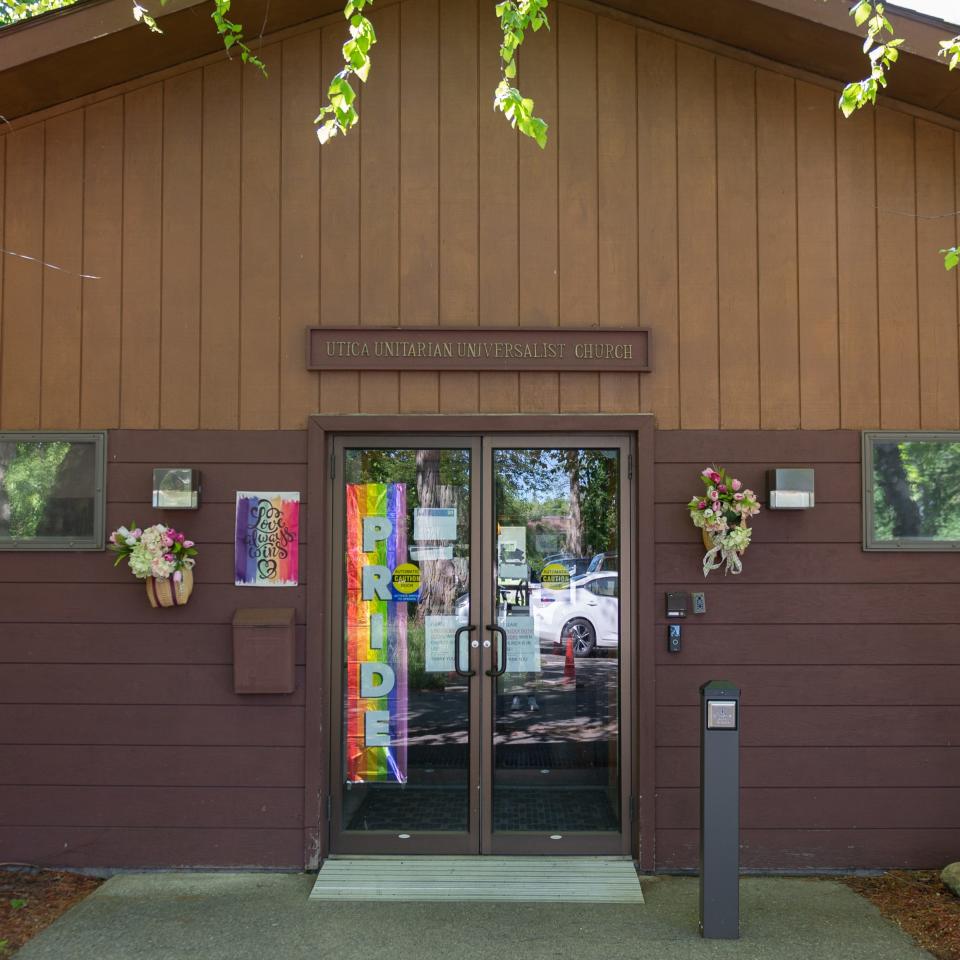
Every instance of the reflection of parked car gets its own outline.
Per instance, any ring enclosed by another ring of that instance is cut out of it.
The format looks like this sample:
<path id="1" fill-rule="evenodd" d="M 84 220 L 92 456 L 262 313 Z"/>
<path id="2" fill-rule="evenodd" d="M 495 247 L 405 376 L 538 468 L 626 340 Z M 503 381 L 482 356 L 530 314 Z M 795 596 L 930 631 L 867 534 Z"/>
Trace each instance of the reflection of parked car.
<path id="1" fill-rule="evenodd" d="M 593 574 L 603 572 L 618 572 L 619 568 L 619 557 L 618 552 L 605 552 L 596 554 L 590 561 L 584 575 Z"/>
<path id="2" fill-rule="evenodd" d="M 539 588 L 531 593 L 531 608 L 535 621 L 535 631 L 540 640 L 563 648 L 571 639 L 575 656 L 590 656 L 597 647 L 617 647 L 619 638 L 619 579 L 616 571 L 607 573 L 587 574 L 564 590 L 555 591 Z"/>

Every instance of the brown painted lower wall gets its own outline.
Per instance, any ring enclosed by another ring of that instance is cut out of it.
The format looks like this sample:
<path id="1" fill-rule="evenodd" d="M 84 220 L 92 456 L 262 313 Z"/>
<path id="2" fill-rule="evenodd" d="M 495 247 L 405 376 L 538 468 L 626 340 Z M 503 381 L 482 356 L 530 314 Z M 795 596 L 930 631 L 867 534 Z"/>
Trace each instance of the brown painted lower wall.
<path id="1" fill-rule="evenodd" d="M 306 501 L 306 433 L 168 433 L 120 431 L 109 434 L 107 525 L 164 521 L 188 532 L 201 548 L 194 595 L 184 609 L 151 610 L 142 584 L 105 554 L 0 554 L 0 860 L 78 866 L 302 866 L 304 806 L 304 630 L 308 547 L 301 550 L 301 587 L 284 590 L 233 587 L 233 520 L 236 489 L 299 490 Z M 291 695 L 239 696 L 233 693 L 231 620 L 236 607 L 295 606 L 298 613 L 298 689 Z M 199 512 L 162 514 L 149 508 L 152 467 L 165 464 L 190 465 L 203 471 L 203 497 Z"/>
<path id="2" fill-rule="evenodd" d="M 743 862 L 746 867 L 796 869 L 942 865 L 959 849 L 960 730 L 960 556 L 950 554 L 867 555 L 860 550 L 860 477 L 858 432 L 659 432 L 656 443 L 656 589 L 705 590 L 709 612 L 685 621 L 682 654 L 668 655 L 662 618 L 638 639 L 656 650 L 656 868 L 693 868 L 697 857 L 697 687 L 709 678 L 729 678 L 743 687 Z M 139 583 L 98 554 L 0 555 L 0 860 L 79 866 L 302 866 L 304 862 L 304 618 L 309 545 L 301 553 L 302 587 L 286 590 L 234 589 L 231 548 L 235 489 L 307 489 L 306 432 L 117 432 L 109 437 L 108 523 L 148 522 L 151 468 L 168 462 L 203 470 L 203 505 L 198 512 L 169 518 L 203 545 L 195 595 L 183 610 L 152 611 Z M 682 506 L 697 489 L 699 469 L 716 461 L 762 492 L 765 468 L 800 463 L 817 469 L 817 508 L 810 513 L 761 513 L 741 577 L 700 576 L 701 546 Z M 296 606 L 298 627 L 298 689 L 289 696 L 240 697 L 232 693 L 230 620 L 237 606 Z"/>
<path id="3" fill-rule="evenodd" d="M 656 686 L 657 802 L 656 863 L 662 870 L 696 865 L 698 837 L 698 685 L 711 678 L 731 679 L 742 687 L 742 860 L 745 867 L 802 869 L 900 866 L 937 867 L 954 858 L 960 842 L 960 749 L 957 734 L 960 724 L 960 557 L 952 553 L 876 554 L 861 551 L 860 434 L 856 432 L 658 432 L 656 442 L 656 590 L 705 590 L 708 613 L 686 620 L 681 655 L 666 653 L 665 620 L 658 621 Z M 682 505 L 697 492 L 699 470 L 717 462 L 761 493 L 768 466 L 815 466 L 817 506 L 810 512 L 762 512 L 754 522 L 754 537 L 738 578 L 713 572 L 705 582 L 698 568 L 703 551 L 698 532 L 689 523 Z"/>

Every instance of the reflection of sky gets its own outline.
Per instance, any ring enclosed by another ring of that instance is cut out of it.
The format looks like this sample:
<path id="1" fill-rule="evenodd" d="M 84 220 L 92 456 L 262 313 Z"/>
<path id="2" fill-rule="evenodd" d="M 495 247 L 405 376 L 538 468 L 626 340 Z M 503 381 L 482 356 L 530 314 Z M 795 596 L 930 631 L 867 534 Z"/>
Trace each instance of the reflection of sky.
<path id="1" fill-rule="evenodd" d="M 566 467 L 565 456 L 566 450 L 553 449 L 529 450 L 533 458 L 533 462 L 528 470 L 519 471 L 516 476 L 511 478 L 518 496 L 526 501 L 535 503 L 557 498 L 566 499 L 570 492 L 569 477 Z M 503 467 L 512 451 L 495 451 L 494 465 L 497 475 L 495 479 L 499 481 L 499 469 Z M 611 450 L 589 451 L 599 453 L 612 460 L 616 457 L 617 451 Z"/>

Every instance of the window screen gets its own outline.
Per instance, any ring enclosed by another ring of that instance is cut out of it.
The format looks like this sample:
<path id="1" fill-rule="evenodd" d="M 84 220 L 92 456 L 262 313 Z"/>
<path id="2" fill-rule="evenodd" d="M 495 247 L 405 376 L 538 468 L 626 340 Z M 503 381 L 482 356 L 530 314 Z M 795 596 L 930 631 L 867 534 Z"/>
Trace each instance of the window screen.
<path id="1" fill-rule="evenodd" d="M 864 493 L 864 548 L 870 550 L 960 550 L 960 433 L 922 433 L 865 432 L 863 440 Z"/>
<path id="2" fill-rule="evenodd" d="M 105 433 L 20 433 L 0 432 L 0 549 L 65 550 L 103 549 L 104 544 L 105 454 Z"/>

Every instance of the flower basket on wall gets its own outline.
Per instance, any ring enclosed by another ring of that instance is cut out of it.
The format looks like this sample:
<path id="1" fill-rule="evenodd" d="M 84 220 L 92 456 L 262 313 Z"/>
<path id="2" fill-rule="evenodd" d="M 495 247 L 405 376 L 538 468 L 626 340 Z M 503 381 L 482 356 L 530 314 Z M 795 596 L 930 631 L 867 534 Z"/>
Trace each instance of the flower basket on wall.
<path id="1" fill-rule="evenodd" d="M 172 578 L 160 579 L 148 576 L 145 580 L 146 591 L 151 607 L 161 607 L 182 606 L 186 604 L 193 590 L 194 579 L 192 570 L 188 568 L 183 571 L 179 582 L 175 582 Z"/>
<path id="2" fill-rule="evenodd" d="M 702 496 L 692 498 L 688 505 L 692 522 L 700 529 L 706 553 L 703 559 L 703 573 L 705 578 L 711 571 L 724 567 L 724 572 L 736 575 L 742 572 L 742 556 L 749 545 L 752 532 L 749 526 L 749 518 L 759 513 L 760 507 L 752 490 L 744 488 L 739 479 L 729 477 L 723 468 L 707 467 L 700 474 L 706 489 Z"/>
<path id="3" fill-rule="evenodd" d="M 705 529 L 701 529 L 702 539 L 705 549 L 709 551 L 714 548 L 715 545 L 712 533 L 708 533 Z M 742 527 L 747 527 L 746 518 L 741 518 L 740 525 Z M 745 552 L 749 543 L 744 545 L 740 551 L 741 556 Z"/>
<path id="4" fill-rule="evenodd" d="M 145 581 L 146 595 L 152 608 L 184 606 L 191 596 L 194 584 L 193 569 L 197 552 L 193 541 L 186 539 L 184 534 L 162 524 L 142 529 L 133 522 L 130 527 L 121 527 L 110 535 L 110 549 L 116 554 L 115 567 L 125 558 L 134 576 Z"/>

